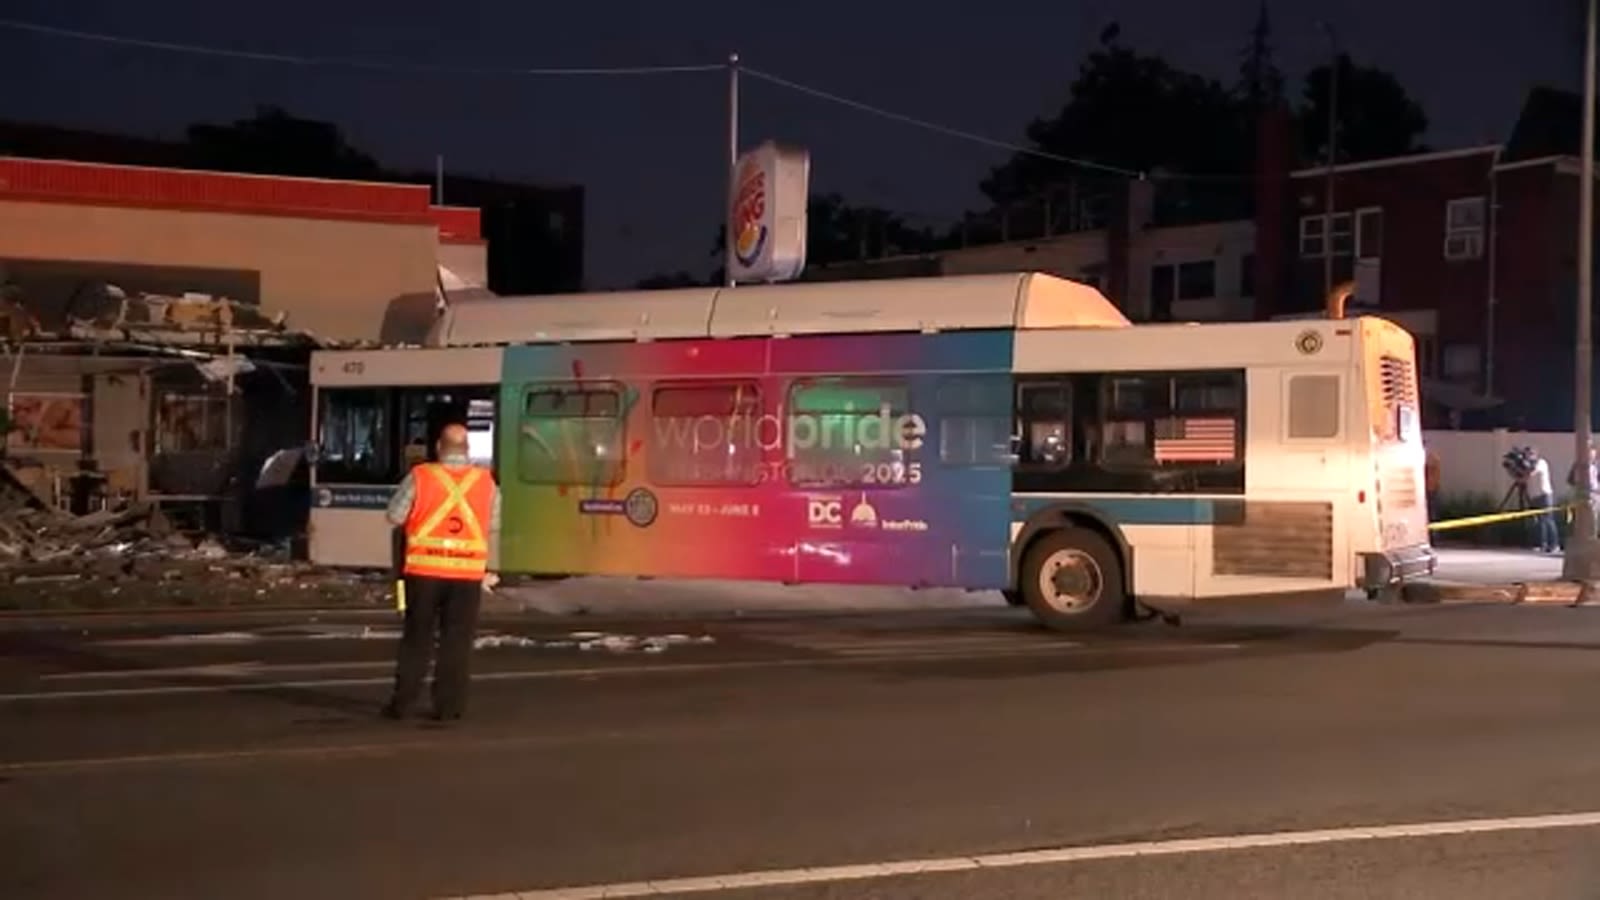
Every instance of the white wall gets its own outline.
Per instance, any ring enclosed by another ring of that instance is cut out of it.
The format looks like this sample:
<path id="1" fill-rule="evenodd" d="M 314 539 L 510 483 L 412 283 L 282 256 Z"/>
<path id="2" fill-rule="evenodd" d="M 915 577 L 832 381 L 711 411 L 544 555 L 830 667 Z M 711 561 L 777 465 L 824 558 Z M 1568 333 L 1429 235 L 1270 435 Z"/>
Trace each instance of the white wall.
<path id="1" fill-rule="evenodd" d="M 1425 446 L 1440 458 L 1440 494 L 1446 497 L 1462 494 L 1489 494 L 1497 503 L 1512 485 L 1501 465 L 1501 457 L 1514 446 L 1532 446 L 1549 462 L 1553 485 L 1559 497 L 1566 489 L 1566 478 L 1574 458 L 1574 437 L 1572 433 L 1548 432 L 1516 432 L 1499 430 L 1491 432 L 1450 431 L 1428 431 L 1424 433 Z"/>
<path id="2" fill-rule="evenodd" d="M 0 203 L 0 258 L 101 263 L 124 263 L 168 267 L 259 271 L 261 307 L 272 313 L 287 312 L 289 329 L 307 330 L 322 338 L 357 340 L 378 338 L 386 307 L 396 296 L 435 291 L 439 228 L 431 223 L 398 224 L 226 213 L 194 212 L 5 200 Z"/>
<path id="3" fill-rule="evenodd" d="M 1242 297 L 1240 292 L 1242 269 L 1246 257 L 1255 251 L 1255 225 L 1250 220 L 1148 229 L 1135 233 L 1130 250 L 1128 296 L 1128 306 L 1133 314 L 1143 318 L 1150 314 L 1152 266 L 1211 260 L 1216 264 L 1214 298 L 1174 301 L 1172 315 L 1177 321 L 1246 320 L 1253 318 L 1253 299 Z"/>

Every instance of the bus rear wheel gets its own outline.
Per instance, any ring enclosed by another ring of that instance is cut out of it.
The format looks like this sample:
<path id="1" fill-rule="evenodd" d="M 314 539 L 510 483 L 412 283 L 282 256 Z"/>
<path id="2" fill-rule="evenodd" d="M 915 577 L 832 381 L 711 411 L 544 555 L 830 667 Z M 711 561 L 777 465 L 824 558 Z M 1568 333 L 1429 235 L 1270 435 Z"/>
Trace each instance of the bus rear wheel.
<path id="1" fill-rule="evenodd" d="M 1046 534 L 1033 543 L 1025 554 L 1019 580 L 1023 599 L 1032 612 L 1047 626 L 1057 631 L 1081 631 L 1103 628 L 1123 620 L 1127 607 L 1120 560 L 1108 542 L 1098 534 L 1082 528 L 1067 528 Z"/>

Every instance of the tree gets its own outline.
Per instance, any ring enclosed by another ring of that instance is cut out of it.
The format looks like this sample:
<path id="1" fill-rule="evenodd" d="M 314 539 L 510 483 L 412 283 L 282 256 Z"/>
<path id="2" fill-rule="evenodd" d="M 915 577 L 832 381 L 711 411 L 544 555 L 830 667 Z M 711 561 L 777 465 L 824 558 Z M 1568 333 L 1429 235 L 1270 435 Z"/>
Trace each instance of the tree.
<path id="1" fill-rule="evenodd" d="M 294 117 L 280 107 L 260 107 L 253 118 L 238 120 L 228 125 L 194 124 L 187 129 L 188 146 L 197 166 L 215 170 L 291 176 L 358 179 L 375 179 L 381 176 L 381 169 L 374 158 L 348 144 L 339 128 L 330 123 Z"/>
<path id="2" fill-rule="evenodd" d="M 1273 59 L 1271 40 L 1271 27 L 1266 2 L 1262 0 L 1258 10 L 1257 19 L 1251 30 L 1250 42 L 1243 54 L 1240 70 L 1240 79 L 1237 92 L 1249 111 L 1257 112 L 1282 100 L 1283 78 Z"/>
<path id="3" fill-rule="evenodd" d="M 929 228 L 913 227 L 905 221 L 904 216 L 881 207 L 853 205 L 836 193 L 812 194 L 808 199 L 807 220 L 807 265 L 818 265 L 925 252 L 945 246 L 945 237 Z M 713 259 L 721 261 L 725 256 L 726 226 L 718 226 L 711 251 Z M 723 280 L 721 266 L 713 273 L 717 284 Z"/>
<path id="4" fill-rule="evenodd" d="M 1219 82 L 1177 69 L 1159 57 L 1144 55 L 1119 43 L 1120 29 L 1111 25 L 1102 35 L 1102 43 L 1083 63 L 1069 90 L 1069 99 L 1054 117 L 1034 120 L 1025 130 L 1032 147 L 1049 154 L 1136 172 L 1166 169 L 1181 173 L 1242 173 L 1248 170 L 1248 128 L 1235 97 Z M 1030 154 L 1018 154 L 992 171 L 980 188 L 994 203 L 1002 205 L 1035 198 L 1064 184 L 1070 178 L 1094 173 L 1094 167 L 1078 167 Z"/>
<path id="5" fill-rule="evenodd" d="M 1418 140 L 1428 127 L 1428 119 L 1420 105 L 1409 95 L 1392 74 L 1382 70 L 1354 64 L 1348 55 L 1340 54 L 1336 61 L 1338 66 L 1336 159 L 1341 162 L 1368 160 L 1417 152 L 1427 149 Z M 1308 73 L 1298 117 L 1301 149 L 1306 162 L 1319 163 L 1326 160 L 1329 83 L 1330 67 L 1324 64 Z"/>

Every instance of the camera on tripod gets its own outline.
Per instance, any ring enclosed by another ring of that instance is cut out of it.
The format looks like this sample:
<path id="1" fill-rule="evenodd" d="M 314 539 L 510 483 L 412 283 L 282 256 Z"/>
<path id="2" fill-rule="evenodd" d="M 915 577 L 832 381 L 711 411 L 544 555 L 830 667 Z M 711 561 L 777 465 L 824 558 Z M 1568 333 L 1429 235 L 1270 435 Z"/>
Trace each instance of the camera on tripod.
<path id="1" fill-rule="evenodd" d="M 1532 447 L 1522 446 L 1513 448 L 1503 455 L 1501 462 L 1503 468 L 1510 478 L 1516 481 L 1521 481 L 1529 476 L 1533 472 L 1537 462 L 1537 457 Z"/>

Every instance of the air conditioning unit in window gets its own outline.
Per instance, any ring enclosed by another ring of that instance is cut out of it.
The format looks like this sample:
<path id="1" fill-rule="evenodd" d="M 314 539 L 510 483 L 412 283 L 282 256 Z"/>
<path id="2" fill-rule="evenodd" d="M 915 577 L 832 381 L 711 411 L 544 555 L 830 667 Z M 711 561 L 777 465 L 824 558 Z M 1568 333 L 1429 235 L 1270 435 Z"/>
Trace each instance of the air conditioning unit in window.
<path id="1" fill-rule="evenodd" d="M 1448 234 L 1445 239 L 1444 250 L 1444 255 L 1447 260 L 1468 260 L 1481 258 L 1483 251 L 1483 232 L 1472 231 Z"/>

